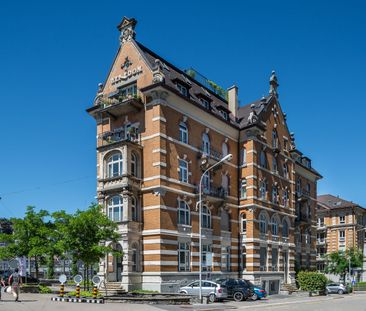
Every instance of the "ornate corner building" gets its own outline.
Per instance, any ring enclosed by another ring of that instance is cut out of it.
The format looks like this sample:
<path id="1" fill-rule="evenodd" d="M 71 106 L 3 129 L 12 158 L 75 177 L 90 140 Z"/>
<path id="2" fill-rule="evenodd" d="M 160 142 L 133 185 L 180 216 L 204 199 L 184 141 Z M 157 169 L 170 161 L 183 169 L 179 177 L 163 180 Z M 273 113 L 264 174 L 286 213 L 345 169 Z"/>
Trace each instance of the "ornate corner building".
<path id="1" fill-rule="evenodd" d="M 324 272 L 326 256 L 327 255 L 333 252 L 342 251 L 352 248 L 360 249 L 364 255 L 364 263 L 360 272 L 362 272 L 362 279 L 366 281 L 366 242 L 365 238 L 366 214 L 366 209 L 362 207 L 358 204 L 350 201 L 345 200 L 337 196 L 328 194 L 318 196 L 317 217 L 317 239 L 316 243 L 317 249 L 317 270 Z"/>
<path id="2" fill-rule="evenodd" d="M 136 19 L 124 18 L 118 28 L 120 32 L 120 46 L 105 83 L 100 85 L 93 105 L 87 111 L 97 122 L 97 197 L 109 218 L 118 223 L 119 241 L 114 248 L 123 252 L 123 257 L 109 255 L 100 263 L 100 274 L 110 281 L 120 282 L 125 289 L 143 288 L 164 291 L 176 291 L 182 284 L 198 278 L 199 266 L 199 240 L 198 185 L 204 169 L 218 162 L 227 154 L 233 154 L 232 160 L 222 164 L 203 177 L 202 236 L 202 267 L 204 278 L 241 277 L 262 285 L 271 293 L 277 293 L 283 284 L 294 283 L 295 269 L 316 268 L 315 253 L 317 180 L 322 177 L 311 167 L 311 161 L 295 148 L 294 135 L 290 133 L 278 97 L 278 81 L 274 71 L 270 78 L 270 90 L 268 95 L 250 104 L 238 107 L 238 87 L 234 86 L 225 91 L 193 69 L 182 71 L 135 40 Z"/>

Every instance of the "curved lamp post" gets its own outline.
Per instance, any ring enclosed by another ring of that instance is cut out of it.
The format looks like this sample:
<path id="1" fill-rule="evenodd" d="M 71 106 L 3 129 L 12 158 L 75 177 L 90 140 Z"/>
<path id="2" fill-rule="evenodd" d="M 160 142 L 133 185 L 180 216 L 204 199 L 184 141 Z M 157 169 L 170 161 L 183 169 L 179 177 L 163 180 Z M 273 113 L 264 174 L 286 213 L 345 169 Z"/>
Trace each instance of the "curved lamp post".
<path id="1" fill-rule="evenodd" d="M 202 173 L 199 184 L 199 200 L 197 204 L 199 205 L 199 287 L 199 299 L 202 304 L 202 222 L 202 184 L 203 178 L 206 174 L 207 173 L 215 167 L 225 161 L 229 161 L 233 158 L 232 154 L 228 154 L 219 161 L 213 165 L 209 167 Z"/>

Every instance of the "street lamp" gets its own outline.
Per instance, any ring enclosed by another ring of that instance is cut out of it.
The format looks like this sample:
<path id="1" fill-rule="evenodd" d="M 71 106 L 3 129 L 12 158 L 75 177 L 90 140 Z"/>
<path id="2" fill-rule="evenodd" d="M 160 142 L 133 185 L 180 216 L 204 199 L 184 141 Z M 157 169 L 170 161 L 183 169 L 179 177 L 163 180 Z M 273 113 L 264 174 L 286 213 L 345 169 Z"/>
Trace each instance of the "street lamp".
<path id="1" fill-rule="evenodd" d="M 219 161 L 213 165 L 209 167 L 202 173 L 199 184 L 199 199 L 198 203 L 199 207 L 199 285 L 199 299 L 202 304 L 202 222 L 202 185 L 203 177 L 212 169 L 220 164 L 225 161 L 229 161 L 233 158 L 232 154 L 228 154 Z"/>

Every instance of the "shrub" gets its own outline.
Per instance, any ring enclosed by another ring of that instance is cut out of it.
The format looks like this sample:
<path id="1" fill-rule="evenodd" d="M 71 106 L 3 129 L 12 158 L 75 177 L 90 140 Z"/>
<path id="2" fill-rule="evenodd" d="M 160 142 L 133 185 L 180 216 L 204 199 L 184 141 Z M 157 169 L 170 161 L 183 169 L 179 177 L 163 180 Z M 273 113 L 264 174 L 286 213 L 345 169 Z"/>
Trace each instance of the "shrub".
<path id="1" fill-rule="evenodd" d="M 139 289 L 131 291 L 131 293 L 136 294 L 148 294 L 159 293 L 159 291 L 150 290 L 146 290 Z"/>
<path id="2" fill-rule="evenodd" d="M 306 272 L 302 271 L 298 273 L 297 278 L 301 290 L 312 292 L 318 291 L 320 292 L 324 292 L 327 283 L 327 279 L 324 274 L 316 272 Z"/>
<path id="3" fill-rule="evenodd" d="M 49 287 L 41 285 L 39 285 L 39 292 L 42 294 L 47 294 L 52 293 L 52 291 Z"/>

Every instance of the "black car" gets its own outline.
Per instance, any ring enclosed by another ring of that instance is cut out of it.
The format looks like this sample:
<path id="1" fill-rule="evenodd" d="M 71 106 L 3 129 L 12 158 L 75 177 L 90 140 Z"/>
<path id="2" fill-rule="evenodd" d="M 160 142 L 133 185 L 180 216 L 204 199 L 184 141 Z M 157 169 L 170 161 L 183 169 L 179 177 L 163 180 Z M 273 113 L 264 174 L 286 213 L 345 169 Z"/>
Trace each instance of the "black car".
<path id="1" fill-rule="evenodd" d="M 227 289 L 228 297 L 232 298 L 236 301 L 241 301 L 246 300 L 250 297 L 251 297 L 253 293 L 251 288 L 244 280 L 240 279 L 220 279 L 215 281 Z"/>

